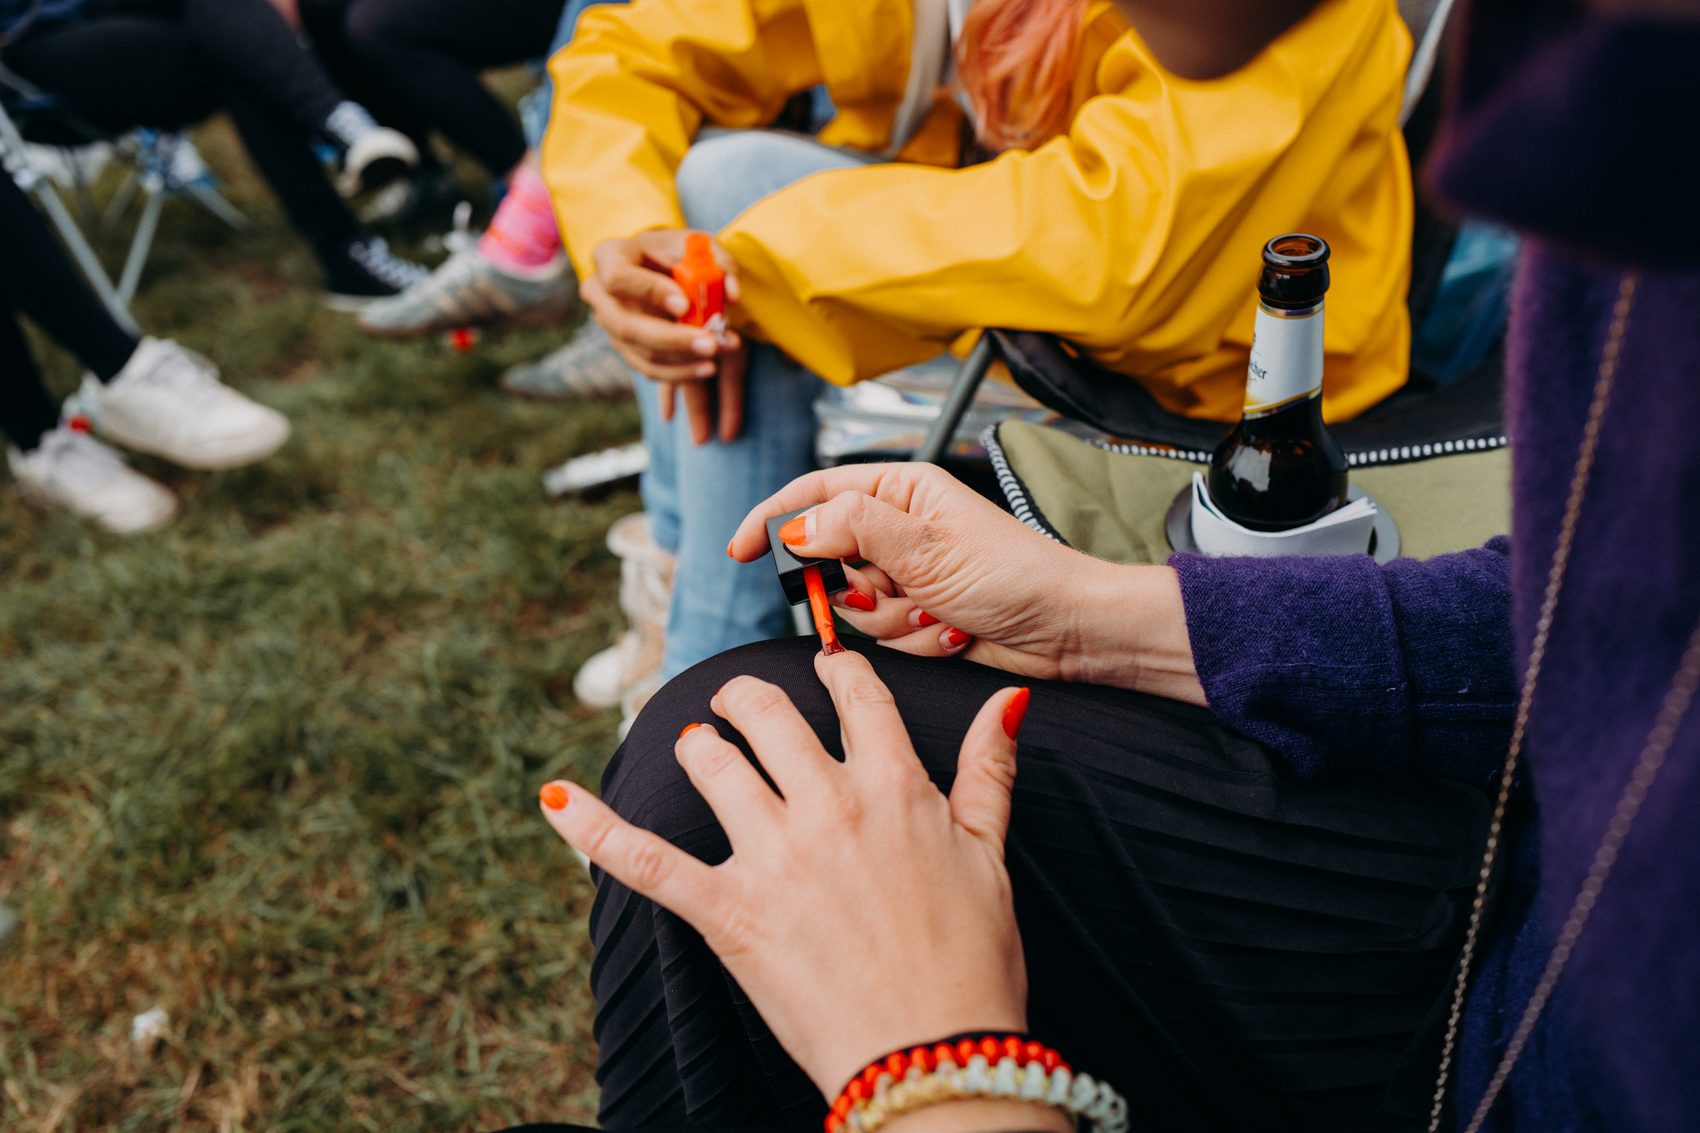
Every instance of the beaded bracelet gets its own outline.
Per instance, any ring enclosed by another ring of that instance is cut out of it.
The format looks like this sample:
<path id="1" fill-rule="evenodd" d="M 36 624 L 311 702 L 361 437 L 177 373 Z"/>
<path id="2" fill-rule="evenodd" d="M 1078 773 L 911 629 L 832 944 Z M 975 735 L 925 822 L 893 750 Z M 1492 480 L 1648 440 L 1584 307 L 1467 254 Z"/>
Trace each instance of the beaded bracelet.
<path id="1" fill-rule="evenodd" d="M 876 1133 L 889 1119 L 940 1102 L 973 1097 L 1002 1098 L 1038 1102 L 1063 1109 L 1072 1119 L 1088 1118 L 1098 1133 L 1124 1133 L 1128 1126 L 1127 1103 L 1111 1086 L 1084 1073 L 1075 1075 L 1055 1050 L 1017 1034 L 1000 1033 L 965 1036 L 894 1053 L 873 1062 L 851 1080 L 835 1100 L 824 1124 L 825 1133 Z"/>

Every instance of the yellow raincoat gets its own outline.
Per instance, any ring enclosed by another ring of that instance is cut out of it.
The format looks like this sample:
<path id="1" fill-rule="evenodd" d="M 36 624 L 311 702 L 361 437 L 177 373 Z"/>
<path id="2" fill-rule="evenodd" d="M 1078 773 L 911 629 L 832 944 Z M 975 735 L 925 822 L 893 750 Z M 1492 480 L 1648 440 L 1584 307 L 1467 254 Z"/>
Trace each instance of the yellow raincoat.
<path id="1" fill-rule="evenodd" d="M 1008 151 L 989 163 L 956 170 L 962 111 L 942 90 L 926 123 L 893 163 L 818 173 L 760 200 L 718 235 L 739 263 L 743 299 L 733 318 L 829 381 L 846 385 L 934 356 L 971 328 L 994 327 L 1057 332 L 1106 366 L 1139 379 L 1169 410 L 1192 417 L 1237 420 L 1253 326 L 1261 247 L 1269 237 L 1296 229 L 1323 236 L 1334 249 L 1326 328 L 1325 417 L 1347 419 L 1391 394 L 1406 381 L 1410 333 L 1406 305 L 1413 203 L 1408 159 L 1396 121 L 1411 41 L 1392 0 L 1327 0 L 1242 68 L 1220 79 L 1193 82 L 1166 72 L 1109 0 L 1094 0 L 1085 15 L 1068 132 L 1029 151 Z M 585 276 L 598 243 L 683 224 L 672 179 L 700 124 L 755 128 L 773 121 L 788 97 L 824 81 L 839 112 L 818 140 L 874 152 L 884 149 L 909 71 L 913 0 L 639 0 L 629 6 L 592 7 L 580 20 L 577 40 L 551 60 L 557 98 L 542 158 L 568 252 Z"/>

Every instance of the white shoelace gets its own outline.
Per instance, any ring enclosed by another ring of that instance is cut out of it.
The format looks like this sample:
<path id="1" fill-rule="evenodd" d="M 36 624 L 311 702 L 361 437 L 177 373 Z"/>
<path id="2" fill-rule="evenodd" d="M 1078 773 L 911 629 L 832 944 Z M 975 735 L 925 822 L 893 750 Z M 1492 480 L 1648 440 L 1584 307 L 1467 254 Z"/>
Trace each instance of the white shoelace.
<path id="1" fill-rule="evenodd" d="M 372 237 L 368 240 L 350 245 L 349 254 L 354 261 L 381 281 L 402 291 L 414 286 L 430 277 L 429 270 L 398 258 L 389 253 L 386 241 L 380 237 Z"/>

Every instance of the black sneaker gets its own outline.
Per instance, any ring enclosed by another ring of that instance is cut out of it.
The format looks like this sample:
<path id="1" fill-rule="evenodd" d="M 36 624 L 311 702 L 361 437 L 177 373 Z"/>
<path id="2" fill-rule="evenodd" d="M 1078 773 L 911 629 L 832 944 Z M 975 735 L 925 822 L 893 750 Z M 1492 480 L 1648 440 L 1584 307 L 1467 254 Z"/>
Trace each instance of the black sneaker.
<path id="1" fill-rule="evenodd" d="M 423 266 L 393 255 L 382 237 L 368 236 L 322 257 L 326 278 L 326 305 L 334 310 L 351 312 L 359 310 L 374 300 L 398 294 L 430 277 L 430 271 Z"/>
<path id="2" fill-rule="evenodd" d="M 452 171 L 447 166 L 435 165 L 414 170 L 407 176 L 378 191 L 358 214 L 363 223 L 394 233 L 421 235 L 431 230 L 439 230 L 450 223 L 456 205 L 466 196 Z"/>
<path id="3" fill-rule="evenodd" d="M 363 107 L 356 103 L 343 101 L 326 120 L 320 132 L 337 151 L 340 164 L 335 186 L 344 197 L 351 197 L 380 188 L 406 176 L 420 161 L 419 153 L 412 140 L 398 131 L 379 125 Z"/>

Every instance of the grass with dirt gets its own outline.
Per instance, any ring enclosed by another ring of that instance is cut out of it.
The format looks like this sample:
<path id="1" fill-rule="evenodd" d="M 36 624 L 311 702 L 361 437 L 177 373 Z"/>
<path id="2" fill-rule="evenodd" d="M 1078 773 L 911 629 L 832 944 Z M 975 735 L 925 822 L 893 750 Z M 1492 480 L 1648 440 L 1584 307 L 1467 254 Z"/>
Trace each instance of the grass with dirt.
<path id="1" fill-rule="evenodd" d="M 465 357 L 439 343 L 372 340 L 320 303 L 317 269 L 219 120 L 197 134 L 226 191 L 259 229 L 239 236 L 183 201 L 170 204 L 135 309 L 141 325 L 215 358 L 232 386 L 290 415 L 295 435 L 278 455 L 250 469 L 205 475 L 140 457 L 133 463 L 179 493 L 182 515 L 164 532 L 120 539 L 68 515 L 37 510 L 0 488 L 0 900 L 20 921 L 0 948 L 0 1130 L 475 1130 L 534 1120 L 593 1121 L 595 1103 L 585 920 L 592 892 L 585 874 L 536 814 L 536 787 L 553 776 L 594 784 L 614 742 L 615 717 L 572 700 L 569 675 L 616 632 L 617 565 L 601 540 L 611 520 L 640 507 L 630 493 L 591 503 L 546 501 L 538 478 L 548 464 L 637 436 L 631 402 L 545 406 L 512 401 L 494 388 L 499 370 L 565 342 L 568 331 L 492 334 Z M 133 1017 L 157 1006 L 170 1015 L 166 1037 L 148 1050 L 130 1042 Z M 73 389 L 78 367 L 36 336 L 56 394 Z M 122 249 L 112 235 L 101 241 L 111 263 Z"/>

